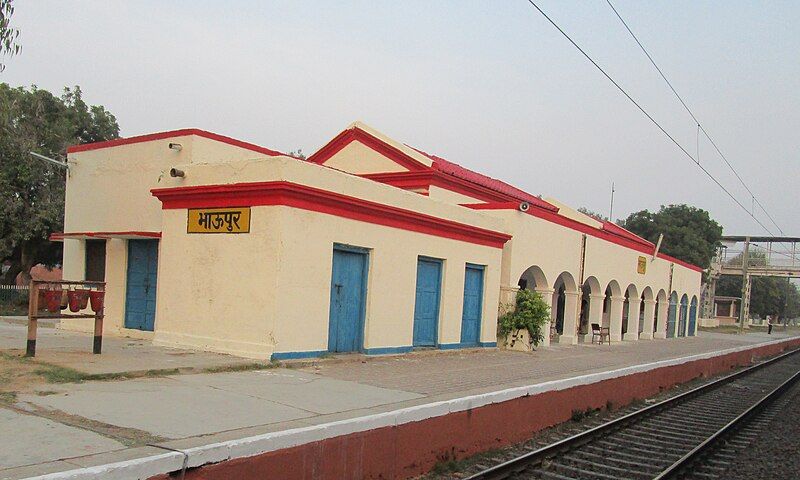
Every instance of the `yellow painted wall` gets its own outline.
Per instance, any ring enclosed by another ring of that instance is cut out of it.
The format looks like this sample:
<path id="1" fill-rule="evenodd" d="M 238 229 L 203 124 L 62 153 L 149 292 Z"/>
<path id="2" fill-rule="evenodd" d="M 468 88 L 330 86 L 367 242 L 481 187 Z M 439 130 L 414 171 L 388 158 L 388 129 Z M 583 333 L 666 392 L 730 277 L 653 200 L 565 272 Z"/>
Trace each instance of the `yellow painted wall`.
<path id="1" fill-rule="evenodd" d="M 409 346 L 412 340 L 417 255 L 445 259 L 440 310 L 439 343 L 459 343 L 465 263 L 486 265 L 481 341 L 495 342 L 500 264 L 502 250 L 283 206 L 270 206 L 251 209 L 251 234 L 211 235 L 186 234 L 186 210 L 165 210 L 161 248 L 155 343 L 187 346 L 265 359 L 273 352 L 326 351 L 333 243 L 349 244 L 370 249 L 365 340 L 365 348 Z M 497 219 L 381 184 L 296 160 L 275 159 L 237 164 L 235 179 L 228 176 L 226 166 L 187 166 L 186 183 L 219 183 L 251 181 L 285 180 L 349 194 L 442 217 L 472 222 L 487 228 L 501 227 Z"/>
<path id="2" fill-rule="evenodd" d="M 516 286 L 520 277 L 527 268 L 534 265 L 539 266 L 545 274 L 549 287 L 553 288 L 557 278 L 563 272 L 569 272 L 576 282 L 580 284 L 580 253 L 583 234 L 556 224 L 521 212 L 483 210 L 506 221 L 506 230 L 514 236 L 506 245 L 506 258 L 504 258 L 502 284 L 508 286 Z M 660 289 L 669 290 L 670 262 L 660 258 L 652 260 L 652 256 L 588 235 L 583 279 L 593 276 L 597 278 L 603 291 L 610 281 L 617 280 L 623 292 L 631 284 L 635 285 L 639 294 L 649 285 L 655 294 Z M 673 288 L 681 294 L 700 295 L 701 273 L 676 264 L 674 269 Z M 637 274 L 638 256 L 645 256 L 648 261 L 646 275 Z"/>
<path id="3" fill-rule="evenodd" d="M 429 196 L 434 199 L 457 205 L 464 204 L 486 203 L 484 201 L 474 197 L 469 196 L 440 187 L 433 185 L 431 185 L 429 189 Z"/>
<path id="4" fill-rule="evenodd" d="M 347 145 L 325 162 L 325 166 L 346 172 L 357 174 L 384 173 L 395 172 L 406 172 L 406 168 L 357 141 L 353 141 Z"/>
<path id="5" fill-rule="evenodd" d="M 182 180 L 169 177 L 169 169 L 173 167 L 185 169 L 191 164 L 220 164 L 226 162 L 270 158 L 265 154 L 194 135 L 187 135 L 68 154 L 70 168 L 66 183 L 65 232 L 161 232 L 161 202 L 150 194 L 150 189 L 164 186 L 171 181 L 172 185 L 180 184 Z M 124 329 L 124 300 L 127 266 L 127 239 L 107 240 L 106 265 L 107 286 L 104 331 L 108 333 L 121 334 L 148 339 L 153 333 Z M 85 265 L 85 240 L 68 238 L 64 240 L 63 277 L 69 280 L 83 280 Z M 87 320 L 62 320 L 60 328 L 91 332 L 94 326 Z M 182 151 L 171 150 L 167 146 L 172 142 L 182 144 Z M 235 179 L 235 171 L 227 174 Z"/>

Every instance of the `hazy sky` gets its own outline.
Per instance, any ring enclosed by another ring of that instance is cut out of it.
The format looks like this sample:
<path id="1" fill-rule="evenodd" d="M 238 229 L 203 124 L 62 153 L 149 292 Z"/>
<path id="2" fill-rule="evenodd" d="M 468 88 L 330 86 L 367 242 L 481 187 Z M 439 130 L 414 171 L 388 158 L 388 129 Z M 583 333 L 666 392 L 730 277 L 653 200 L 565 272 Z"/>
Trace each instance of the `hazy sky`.
<path id="1" fill-rule="evenodd" d="M 353 120 L 361 120 L 399 140 L 542 195 L 608 214 L 611 181 L 616 183 L 614 218 L 664 204 L 689 203 L 709 210 L 729 234 L 765 233 L 649 122 L 524 0 L 482 1 L 245 2 L 191 1 L 25 1 L 16 2 L 15 24 L 21 31 L 22 55 L 8 60 L 0 81 L 57 90 L 66 85 L 80 85 L 89 103 L 102 104 L 116 115 L 124 136 L 188 127 L 202 128 L 284 151 L 300 148 L 311 154 Z M 800 28 L 800 2 L 672 1 L 653 2 L 618 0 L 614 4 L 787 235 L 800 235 Z M 541 1 L 540 5 L 694 154 L 696 127 L 603 0 Z M 700 161 L 749 207 L 751 199 L 707 142 L 700 142 Z M 760 211 L 762 222 L 778 233 Z"/>

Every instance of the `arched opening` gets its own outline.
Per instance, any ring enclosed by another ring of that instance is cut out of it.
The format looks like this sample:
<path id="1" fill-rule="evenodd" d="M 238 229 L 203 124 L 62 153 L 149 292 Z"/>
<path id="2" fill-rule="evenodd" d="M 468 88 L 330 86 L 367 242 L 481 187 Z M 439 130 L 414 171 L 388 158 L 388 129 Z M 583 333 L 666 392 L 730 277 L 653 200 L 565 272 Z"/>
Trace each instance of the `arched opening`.
<path id="1" fill-rule="evenodd" d="M 652 339 L 655 330 L 656 314 L 656 302 L 651 287 L 648 286 L 644 288 L 640 299 L 641 301 L 639 324 L 639 337 L 642 339 Z"/>
<path id="2" fill-rule="evenodd" d="M 577 286 L 573 277 L 569 272 L 562 272 L 556 280 L 553 287 L 554 291 L 553 296 L 553 317 L 556 333 L 560 336 L 566 336 L 570 338 L 576 338 L 577 294 Z"/>
<path id="3" fill-rule="evenodd" d="M 671 338 L 675 337 L 677 316 L 678 298 L 677 292 L 673 291 L 670 296 L 669 301 L 667 324 L 667 330 L 666 334 L 667 338 Z"/>
<path id="4" fill-rule="evenodd" d="M 686 335 L 686 330 L 688 314 L 688 297 L 685 293 L 681 298 L 680 303 L 680 307 L 678 317 L 678 327 L 677 336 L 682 337 Z"/>
<path id="5" fill-rule="evenodd" d="M 688 336 L 696 336 L 697 317 L 698 305 L 698 300 L 696 296 L 693 296 L 690 305 L 689 315 Z"/>
<path id="6" fill-rule="evenodd" d="M 521 289 L 526 289 L 534 291 L 544 289 L 549 289 L 549 284 L 541 268 L 537 266 L 531 266 L 522 273 L 518 281 L 518 287 Z"/>
<path id="7" fill-rule="evenodd" d="M 654 324 L 654 338 L 666 338 L 668 306 L 667 294 L 664 289 L 660 289 L 656 297 L 655 315 Z"/>
<path id="8" fill-rule="evenodd" d="M 640 312 L 640 304 L 641 306 L 640 296 L 635 285 L 630 284 L 625 292 L 623 306 L 622 330 L 623 340 L 638 340 L 638 327 Z"/>
<path id="9" fill-rule="evenodd" d="M 581 298 L 578 330 L 579 334 L 579 341 L 585 341 L 590 340 L 591 323 L 601 324 L 602 320 L 602 302 L 604 297 L 602 293 L 599 281 L 594 276 L 590 276 L 584 282 L 581 289 Z"/>
<path id="10" fill-rule="evenodd" d="M 538 265 L 533 265 L 523 271 L 518 280 L 517 285 L 520 290 L 536 291 L 541 295 L 543 299 L 551 308 L 551 316 L 552 314 L 552 295 L 553 291 L 542 269 Z M 542 346 L 549 346 L 553 335 L 552 321 L 550 321 L 544 326 Z M 514 297 L 511 296 L 510 301 L 506 301 L 503 305 L 514 304 Z"/>

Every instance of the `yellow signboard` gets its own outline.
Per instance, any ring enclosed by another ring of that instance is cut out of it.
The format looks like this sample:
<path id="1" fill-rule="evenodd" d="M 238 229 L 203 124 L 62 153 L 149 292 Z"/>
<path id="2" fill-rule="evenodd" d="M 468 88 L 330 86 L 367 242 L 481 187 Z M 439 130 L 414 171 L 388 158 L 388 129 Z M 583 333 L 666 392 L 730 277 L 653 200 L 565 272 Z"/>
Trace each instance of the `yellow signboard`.
<path id="1" fill-rule="evenodd" d="M 647 265 L 647 261 L 646 257 L 642 256 L 638 256 L 637 272 L 640 274 L 645 274 L 646 272 Z"/>
<path id="2" fill-rule="evenodd" d="M 188 209 L 187 228 L 187 233 L 249 233 L 250 229 L 250 207 L 228 207 L 224 208 L 200 208 Z"/>

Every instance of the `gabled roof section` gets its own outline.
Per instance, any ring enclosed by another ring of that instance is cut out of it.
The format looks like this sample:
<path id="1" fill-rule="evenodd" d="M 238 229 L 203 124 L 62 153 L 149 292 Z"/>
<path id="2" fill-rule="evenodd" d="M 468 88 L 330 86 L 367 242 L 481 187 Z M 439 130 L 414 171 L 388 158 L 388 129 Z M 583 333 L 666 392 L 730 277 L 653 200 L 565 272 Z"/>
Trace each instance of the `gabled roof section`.
<path id="1" fill-rule="evenodd" d="M 308 158 L 309 162 L 323 164 L 348 145 L 355 141 L 359 142 L 388 158 L 409 171 L 423 171 L 431 168 L 432 161 L 415 150 L 390 138 L 361 122 L 357 121 L 353 123 Z"/>
<path id="2" fill-rule="evenodd" d="M 148 134 L 99 142 L 71 146 L 67 148 L 67 153 L 74 153 L 113 147 L 125 145 L 160 140 L 171 138 L 194 135 L 217 141 L 223 143 L 271 156 L 289 156 L 281 152 L 273 150 L 247 142 L 200 129 L 189 128 Z"/>
<path id="3" fill-rule="evenodd" d="M 358 141 L 405 168 L 405 172 L 370 173 L 361 175 L 373 180 L 408 189 L 423 189 L 432 184 L 491 202 L 502 201 L 525 201 L 536 207 L 552 211 L 559 211 L 557 207 L 535 196 L 504 182 L 476 172 L 439 157 L 394 140 L 362 122 L 355 122 L 307 159 L 312 163 L 323 164 L 353 141 Z"/>

